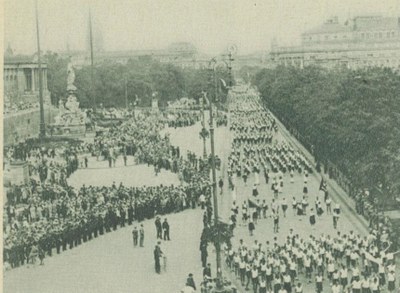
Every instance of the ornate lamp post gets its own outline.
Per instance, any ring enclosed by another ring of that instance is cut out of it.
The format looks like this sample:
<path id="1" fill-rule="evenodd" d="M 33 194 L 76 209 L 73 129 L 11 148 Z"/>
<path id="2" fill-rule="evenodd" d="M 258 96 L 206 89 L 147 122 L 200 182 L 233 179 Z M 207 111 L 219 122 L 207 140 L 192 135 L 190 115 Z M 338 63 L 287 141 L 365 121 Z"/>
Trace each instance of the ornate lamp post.
<path id="1" fill-rule="evenodd" d="M 221 235 L 219 219 L 217 190 L 216 175 L 215 149 L 214 132 L 213 109 L 213 105 L 211 99 L 209 102 L 210 124 L 210 132 L 211 154 L 212 180 L 213 201 L 214 207 L 214 227 L 217 231 L 216 238 L 214 242 L 216 251 L 217 276 L 216 281 L 216 287 L 214 292 L 226 292 L 222 280 L 221 255 Z M 217 99 L 218 92 L 216 70 L 218 63 L 214 57 L 209 64 L 213 71 L 213 75 L 215 90 L 215 99 Z M 207 99 L 205 95 L 204 94 L 204 98 Z"/>
<path id="2" fill-rule="evenodd" d="M 205 159 L 207 158 L 206 147 L 206 140 L 209 136 L 209 133 L 205 127 L 205 111 L 204 106 L 205 102 L 205 98 L 204 95 L 201 99 L 201 103 L 202 119 L 202 129 L 200 133 L 199 132 L 200 138 L 204 139 L 203 140 L 203 158 Z M 203 95 L 205 94 L 203 91 Z"/>

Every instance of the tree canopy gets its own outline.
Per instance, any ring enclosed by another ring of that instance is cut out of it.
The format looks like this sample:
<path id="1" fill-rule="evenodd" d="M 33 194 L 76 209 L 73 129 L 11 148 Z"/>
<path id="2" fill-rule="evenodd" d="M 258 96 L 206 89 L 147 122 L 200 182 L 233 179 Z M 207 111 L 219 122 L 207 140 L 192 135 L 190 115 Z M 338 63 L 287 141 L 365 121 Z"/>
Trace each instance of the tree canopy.
<path id="1" fill-rule="evenodd" d="M 131 59 L 125 64 L 107 61 L 95 64 L 94 71 L 94 87 L 92 93 L 91 82 L 91 71 L 90 66 L 84 66 L 75 70 L 76 74 L 75 84 L 77 88 L 77 97 L 83 107 L 92 107 L 95 99 L 97 107 L 100 103 L 107 107 L 123 107 L 127 104 L 133 104 L 137 98 L 140 106 L 150 106 L 153 94 L 156 93 L 160 106 L 166 106 L 167 102 L 186 97 L 198 100 L 204 91 L 208 92 L 211 97 L 215 97 L 215 83 L 218 88 L 218 102 L 226 102 L 227 88 L 222 85 L 219 79 L 224 79 L 228 84 L 229 76 L 226 68 L 218 68 L 216 72 L 216 84 L 213 73 L 210 69 L 181 68 L 173 65 L 152 60 L 135 60 Z M 66 97 L 66 84 L 68 59 L 64 59 L 54 53 L 47 53 L 46 58 L 48 63 L 49 73 L 48 77 L 49 89 L 52 94 L 52 101 L 55 105 L 59 99 Z M 127 94 L 125 98 L 125 86 Z"/>
<path id="2" fill-rule="evenodd" d="M 258 88 L 268 108 L 280 118 L 289 126 L 299 132 L 314 148 L 314 153 L 317 160 L 322 161 L 326 159 L 334 163 L 358 187 L 372 188 L 381 184 L 393 194 L 400 194 L 400 76 L 395 72 L 386 68 L 372 68 L 355 70 L 341 69 L 330 70 L 317 67 L 307 67 L 303 69 L 291 67 L 278 67 L 274 69 L 264 69 L 252 76 L 252 81 Z"/>

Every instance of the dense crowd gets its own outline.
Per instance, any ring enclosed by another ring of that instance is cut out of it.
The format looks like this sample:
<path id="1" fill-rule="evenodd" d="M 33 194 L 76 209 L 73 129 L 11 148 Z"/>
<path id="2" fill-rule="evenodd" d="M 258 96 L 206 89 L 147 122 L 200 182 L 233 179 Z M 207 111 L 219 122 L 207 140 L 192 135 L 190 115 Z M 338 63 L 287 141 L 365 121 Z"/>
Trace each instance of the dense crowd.
<path id="1" fill-rule="evenodd" d="M 32 262 L 38 257 L 42 260 L 46 255 L 51 255 L 55 247 L 57 253 L 85 242 L 118 228 L 131 224 L 135 220 L 140 221 L 153 217 L 157 214 L 164 214 L 180 211 L 187 208 L 195 208 L 200 200 L 210 196 L 209 167 L 208 161 L 197 157 L 191 153 L 186 157 L 181 154 L 178 148 L 171 145 L 168 136 L 159 135 L 162 125 L 158 115 L 142 114 L 140 119 L 130 119 L 117 128 L 112 129 L 99 135 L 93 144 L 85 145 L 87 151 L 95 155 L 104 154 L 106 159 L 117 151 L 124 152 L 128 149 L 135 149 L 137 162 L 154 165 L 156 173 L 162 168 L 178 173 L 183 184 L 179 186 L 164 186 L 133 188 L 121 185 L 108 187 L 83 186 L 80 190 L 75 190 L 66 183 L 65 176 L 58 177 L 47 174 L 38 180 L 31 179 L 31 184 L 13 188 L 9 200 L 5 206 L 4 233 L 4 258 L 5 266 L 17 267 L 27 262 Z M 61 174 L 67 173 L 65 164 L 56 164 L 65 153 L 55 153 L 53 158 L 38 152 L 40 164 L 48 164 Z M 81 148 L 69 152 L 68 157 L 75 157 Z M 21 207 L 16 204 L 25 203 Z M 75 162 L 74 168 L 79 166 Z"/>
<path id="2" fill-rule="evenodd" d="M 25 110 L 38 109 L 39 109 L 39 102 L 33 102 L 21 101 L 18 103 L 13 103 L 7 102 L 9 103 L 4 103 L 4 109 L 3 113 L 6 114 L 11 114 L 20 112 Z"/>
<path id="3" fill-rule="evenodd" d="M 201 116 L 199 111 L 170 111 L 163 114 L 169 127 L 177 128 L 178 127 L 185 127 L 194 125 L 194 124 L 200 120 Z"/>

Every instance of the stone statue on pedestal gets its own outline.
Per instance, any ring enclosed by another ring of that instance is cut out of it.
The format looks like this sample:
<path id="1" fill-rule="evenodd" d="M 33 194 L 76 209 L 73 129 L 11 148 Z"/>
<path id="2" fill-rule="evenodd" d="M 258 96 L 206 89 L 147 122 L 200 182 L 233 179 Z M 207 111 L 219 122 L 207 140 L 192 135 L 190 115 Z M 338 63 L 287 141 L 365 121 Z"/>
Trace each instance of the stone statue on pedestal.
<path id="1" fill-rule="evenodd" d="M 77 89 L 75 85 L 74 86 L 75 77 L 75 73 L 73 67 L 72 62 L 69 62 L 67 72 L 68 72 L 67 83 L 67 92 L 75 92 Z"/>
<path id="2" fill-rule="evenodd" d="M 59 114 L 55 117 L 55 121 L 54 125 L 60 129 L 64 129 L 68 126 L 68 132 L 71 132 L 71 127 L 74 127 L 76 133 L 85 127 L 86 113 L 82 111 L 79 107 L 79 103 L 76 98 L 75 93 L 77 89 L 74 84 L 75 78 L 75 74 L 73 66 L 71 62 L 68 65 L 67 90 L 68 96 L 65 104 L 63 99 L 60 99 L 59 104 Z"/>

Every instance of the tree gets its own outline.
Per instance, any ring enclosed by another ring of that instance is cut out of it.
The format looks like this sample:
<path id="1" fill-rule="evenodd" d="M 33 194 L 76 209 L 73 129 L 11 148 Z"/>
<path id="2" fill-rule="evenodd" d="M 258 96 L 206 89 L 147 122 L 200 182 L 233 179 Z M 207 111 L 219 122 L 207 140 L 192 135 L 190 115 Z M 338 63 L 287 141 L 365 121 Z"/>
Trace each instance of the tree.
<path id="1" fill-rule="evenodd" d="M 388 68 L 374 68 L 354 70 L 342 69 L 329 70 L 313 66 L 302 69 L 291 67 L 278 67 L 274 69 L 262 69 L 252 77 L 252 81 L 258 88 L 266 105 L 290 128 L 301 134 L 300 138 L 309 145 L 313 145 L 318 160 L 325 159 L 332 162 L 360 188 L 366 187 L 370 188 L 382 184 L 384 189 L 394 193 L 400 193 L 400 158 L 398 146 L 400 142 L 400 100 L 398 96 L 400 91 L 400 76 Z"/>
<path id="2" fill-rule="evenodd" d="M 44 54 L 43 59 L 47 64 L 47 79 L 48 89 L 51 94 L 51 102 L 54 106 L 58 104 L 58 100 L 66 96 L 67 78 L 67 71 L 68 59 L 60 57 L 58 54 L 50 51 L 48 51 Z"/>

